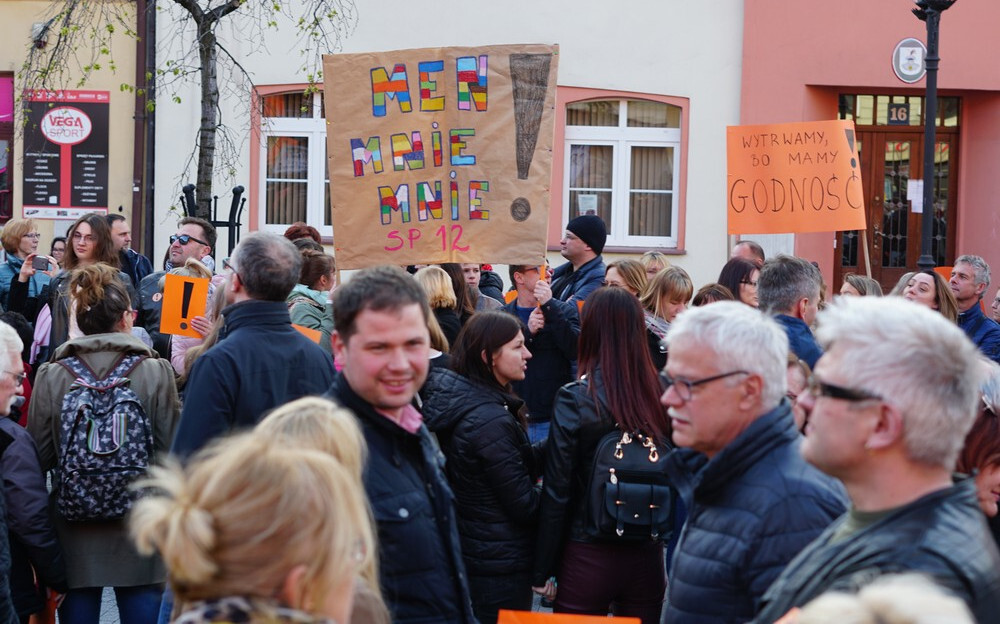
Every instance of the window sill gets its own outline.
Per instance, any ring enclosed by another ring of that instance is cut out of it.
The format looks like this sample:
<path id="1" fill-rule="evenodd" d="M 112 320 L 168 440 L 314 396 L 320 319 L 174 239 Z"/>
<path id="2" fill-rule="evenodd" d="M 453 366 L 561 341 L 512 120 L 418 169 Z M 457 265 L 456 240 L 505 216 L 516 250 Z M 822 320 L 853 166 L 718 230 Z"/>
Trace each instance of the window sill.
<path id="1" fill-rule="evenodd" d="M 650 248 L 642 246 L 607 246 L 603 249 L 603 253 L 624 254 L 641 254 L 647 251 L 656 251 L 665 255 L 672 256 L 677 256 L 686 255 L 686 250 L 679 248 Z M 560 251 L 561 247 L 558 245 L 553 246 L 549 245 L 546 251 Z"/>

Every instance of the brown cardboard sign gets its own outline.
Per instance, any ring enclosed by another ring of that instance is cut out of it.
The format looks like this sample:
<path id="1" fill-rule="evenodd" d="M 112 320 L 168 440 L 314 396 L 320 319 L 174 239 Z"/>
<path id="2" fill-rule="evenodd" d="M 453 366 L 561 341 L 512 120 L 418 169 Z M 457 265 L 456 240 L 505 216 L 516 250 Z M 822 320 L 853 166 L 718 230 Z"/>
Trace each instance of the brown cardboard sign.
<path id="1" fill-rule="evenodd" d="M 331 204 L 335 251 L 339 268 L 355 269 L 378 264 L 405 264 L 450 262 L 541 263 L 546 248 L 558 47 L 546 45 L 506 45 L 469 48 L 435 48 L 323 56 Z"/>

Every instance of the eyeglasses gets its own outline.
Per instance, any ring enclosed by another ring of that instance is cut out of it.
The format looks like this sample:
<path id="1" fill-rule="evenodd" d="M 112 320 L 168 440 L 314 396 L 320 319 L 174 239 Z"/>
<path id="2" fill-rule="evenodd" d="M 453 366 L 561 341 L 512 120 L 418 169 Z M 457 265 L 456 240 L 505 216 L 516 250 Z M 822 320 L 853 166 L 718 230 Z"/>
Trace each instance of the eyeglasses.
<path id="1" fill-rule="evenodd" d="M 79 232 L 74 232 L 72 239 L 74 242 L 85 241 L 89 243 L 96 240 L 94 236 L 89 234 L 84 235 Z"/>
<path id="2" fill-rule="evenodd" d="M 169 239 L 171 244 L 179 241 L 182 246 L 187 244 L 192 240 L 198 243 L 207 246 L 211 246 L 206 242 L 194 237 L 187 234 L 182 234 L 178 235 L 176 234 L 170 236 Z"/>
<path id="3" fill-rule="evenodd" d="M 224 269 L 229 271 L 234 274 L 238 274 L 238 270 L 234 263 L 232 263 L 229 257 L 221 259 L 221 263 Z"/>
<path id="4" fill-rule="evenodd" d="M 20 373 L 16 373 L 9 371 L 4 370 L 0 372 L 12 375 L 15 381 L 16 386 L 21 386 L 26 378 L 26 373 L 22 372 Z"/>
<path id="5" fill-rule="evenodd" d="M 757 287 L 758 283 L 757 281 L 745 280 L 743 280 L 739 283 L 744 284 L 753 287 Z"/>
<path id="6" fill-rule="evenodd" d="M 23 235 L 22 238 L 26 238 L 35 239 L 35 240 L 40 239 L 40 234 L 37 232 L 31 232 L 33 233 L 28 233 Z"/>
<path id="7" fill-rule="evenodd" d="M 679 398 L 686 402 L 690 401 L 693 395 L 693 388 L 715 381 L 740 374 L 749 374 L 749 371 L 741 370 L 736 370 L 696 380 L 690 380 L 678 377 L 674 378 L 665 373 L 660 373 L 659 376 L 663 392 L 666 392 L 672 385 Z"/>
<path id="8" fill-rule="evenodd" d="M 810 375 L 808 382 L 808 390 L 809 394 L 816 398 L 824 397 L 854 402 L 861 402 L 871 400 L 884 400 L 878 395 L 864 390 L 848 388 L 824 382 L 820 380 L 814 375 Z"/>

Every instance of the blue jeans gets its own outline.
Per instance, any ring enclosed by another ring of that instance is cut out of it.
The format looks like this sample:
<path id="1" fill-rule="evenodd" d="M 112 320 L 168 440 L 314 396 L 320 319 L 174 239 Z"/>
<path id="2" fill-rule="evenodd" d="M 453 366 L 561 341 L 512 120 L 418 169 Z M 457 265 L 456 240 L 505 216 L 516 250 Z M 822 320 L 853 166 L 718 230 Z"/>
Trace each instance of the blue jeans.
<path id="1" fill-rule="evenodd" d="M 528 428 L 529 440 L 532 445 L 548 438 L 550 427 L 550 421 L 543 421 L 545 422 L 528 423 Z"/>
<path id="2" fill-rule="evenodd" d="M 157 624 L 169 624 L 174 604 L 174 596 L 171 587 L 168 585 L 165 589 L 162 596 L 162 600 L 160 604 Z"/>
<path id="3" fill-rule="evenodd" d="M 163 584 L 152 584 L 139 586 L 114 588 L 115 596 L 121 624 L 147 624 L 156 620 L 163 588 Z M 99 587 L 70 589 L 58 611 L 60 624 L 99 624 L 103 589 Z"/>

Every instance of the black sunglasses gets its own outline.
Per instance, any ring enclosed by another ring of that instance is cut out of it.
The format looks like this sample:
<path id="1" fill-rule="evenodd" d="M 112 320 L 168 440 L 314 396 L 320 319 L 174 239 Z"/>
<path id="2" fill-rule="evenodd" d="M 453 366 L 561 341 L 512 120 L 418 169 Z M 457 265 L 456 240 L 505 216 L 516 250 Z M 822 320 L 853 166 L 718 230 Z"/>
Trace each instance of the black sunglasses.
<path id="1" fill-rule="evenodd" d="M 808 382 L 808 392 L 814 397 L 825 397 L 853 402 L 859 402 L 871 400 L 884 400 L 878 395 L 864 390 L 848 388 L 824 382 L 820 380 L 814 375 L 810 375 Z"/>
<path id="2" fill-rule="evenodd" d="M 181 245 L 186 245 L 192 240 L 203 245 L 210 246 L 207 242 L 186 234 L 175 235 L 170 235 L 169 239 L 171 244 L 175 242 L 179 241 Z"/>

